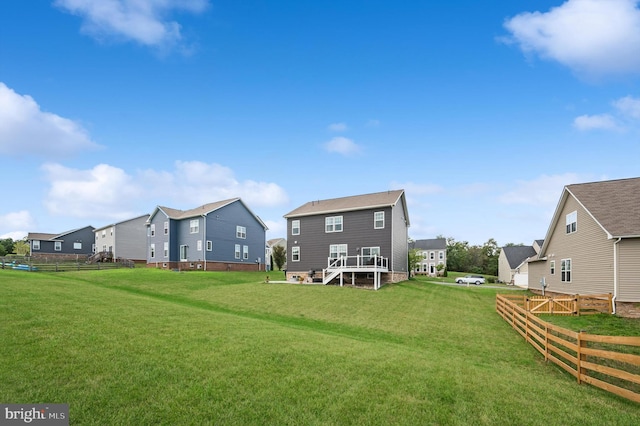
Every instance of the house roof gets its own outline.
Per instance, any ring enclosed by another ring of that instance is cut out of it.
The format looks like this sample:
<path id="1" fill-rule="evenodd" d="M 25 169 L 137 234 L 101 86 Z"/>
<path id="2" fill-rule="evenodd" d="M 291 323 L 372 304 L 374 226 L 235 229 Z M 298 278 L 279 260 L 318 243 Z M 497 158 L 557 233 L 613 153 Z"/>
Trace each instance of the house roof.
<path id="1" fill-rule="evenodd" d="M 524 261 L 528 258 L 536 256 L 537 254 L 535 250 L 532 246 L 506 246 L 501 248 L 509 265 L 510 269 L 514 269 L 520 265 Z"/>
<path id="2" fill-rule="evenodd" d="M 48 240 L 52 241 L 62 239 L 60 238 L 64 236 L 86 228 L 92 228 L 92 230 L 96 230 L 91 225 L 82 228 L 78 228 L 64 232 L 59 234 L 43 233 L 33 233 L 29 232 L 27 236 L 27 241 L 36 240 L 44 240 L 42 241 Z"/>
<path id="3" fill-rule="evenodd" d="M 106 225 L 102 227 L 98 228 L 95 229 L 94 232 L 98 232 L 104 229 L 105 229 L 124 223 L 143 218 L 148 218 L 150 214 L 143 214 L 143 215 L 113 223 Z"/>
<path id="4" fill-rule="evenodd" d="M 447 246 L 446 238 L 437 238 L 435 239 L 427 239 L 415 240 L 414 242 L 410 243 L 411 247 L 416 249 L 423 250 L 446 250 Z"/>
<path id="5" fill-rule="evenodd" d="M 391 190 L 389 191 L 345 197 L 330 199 L 311 201 L 303 205 L 284 215 L 285 218 L 342 212 L 379 208 L 394 206 L 399 202 L 403 202 L 403 207 L 405 211 L 407 226 L 409 223 L 408 212 L 404 195 L 404 190 Z"/>
<path id="6" fill-rule="evenodd" d="M 575 197 L 578 201 L 595 219 L 610 237 L 640 237 L 640 178 L 625 179 L 568 185 L 565 190 Z"/>
<path id="7" fill-rule="evenodd" d="M 268 247 L 272 247 L 276 245 L 280 245 L 284 247 L 286 247 L 286 239 L 284 238 L 275 238 L 267 241 L 266 244 Z"/>
<path id="8" fill-rule="evenodd" d="M 235 202 L 240 202 L 258 221 L 264 228 L 266 231 L 268 228 L 265 223 L 261 220 L 259 216 L 255 215 L 241 199 L 236 197 L 231 199 L 223 200 L 206 204 L 189 210 L 183 210 L 175 209 L 163 206 L 157 206 L 153 213 L 152 213 L 147 220 L 148 224 L 158 211 L 162 211 L 169 219 L 180 220 L 206 215 Z"/>
<path id="9" fill-rule="evenodd" d="M 543 243 L 544 243 L 544 239 L 538 239 L 533 241 L 540 247 L 542 247 Z"/>

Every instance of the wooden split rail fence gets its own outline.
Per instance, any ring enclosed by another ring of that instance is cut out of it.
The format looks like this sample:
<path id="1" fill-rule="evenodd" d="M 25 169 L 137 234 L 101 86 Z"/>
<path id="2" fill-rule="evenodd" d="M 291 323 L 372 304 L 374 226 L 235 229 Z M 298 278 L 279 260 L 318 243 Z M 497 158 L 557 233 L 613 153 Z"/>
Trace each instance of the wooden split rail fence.
<path id="1" fill-rule="evenodd" d="M 537 350 L 544 356 L 546 361 L 551 361 L 573 375 L 579 383 L 587 383 L 633 401 L 640 403 L 640 337 L 630 336 L 614 336 L 596 335 L 573 331 L 545 322 L 516 302 L 523 299 L 507 295 L 496 295 L 496 310 L 505 320 Z"/>
<path id="2" fill-rule="evenodd" d="M 587 315 L 601 313 L 612 313 L 613 306 L 612 301 L 612 296 L 609 292 L 608 294 L 584 295 L 551 296 L 501 295 L 501 296 L 533 314 L 547 314 L 571 316 L 572 315 Z"/>

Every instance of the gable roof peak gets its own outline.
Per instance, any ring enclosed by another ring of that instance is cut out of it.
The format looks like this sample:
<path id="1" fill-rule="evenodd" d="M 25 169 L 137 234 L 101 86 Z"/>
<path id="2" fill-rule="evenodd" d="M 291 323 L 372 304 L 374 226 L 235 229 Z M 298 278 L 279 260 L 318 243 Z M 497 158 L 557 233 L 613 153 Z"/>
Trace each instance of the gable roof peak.
<path id="1" fill-rule="evenodd" d="M 345 211 L 362 210 L 373 208 L 379 208 L 383 207 L 394 206 L 403 198 L 404 190 L 400 189 L 374 193 L 328 199 L 310 201 L 284 215 L 285 218 L 337 212 Z"/>

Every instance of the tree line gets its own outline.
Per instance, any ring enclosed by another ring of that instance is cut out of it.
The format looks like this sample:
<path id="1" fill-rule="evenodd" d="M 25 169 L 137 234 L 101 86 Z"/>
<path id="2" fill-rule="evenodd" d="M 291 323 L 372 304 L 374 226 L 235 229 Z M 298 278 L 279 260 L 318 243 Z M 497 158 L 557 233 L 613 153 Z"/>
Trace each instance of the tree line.
<path id="1" fill-rule="evenodd" d="M 446 238 L 447 244 L 447 270 L 497 276 L 498 274 L 498 258 L 501 250 L 495 239 L 491 238 L 481 245 L 471 245 L 466 241 L 456 241 L 453 237 Z"/>
<path id="2" fill-rule="evenodd" d="M 27 255 L 29 252 L 29 245 L 26 239 L 22 240 L 15 241 L 11 238 L 4 239 L 0 239 L 0 256 L 5 256 L 10 254 Z"/>

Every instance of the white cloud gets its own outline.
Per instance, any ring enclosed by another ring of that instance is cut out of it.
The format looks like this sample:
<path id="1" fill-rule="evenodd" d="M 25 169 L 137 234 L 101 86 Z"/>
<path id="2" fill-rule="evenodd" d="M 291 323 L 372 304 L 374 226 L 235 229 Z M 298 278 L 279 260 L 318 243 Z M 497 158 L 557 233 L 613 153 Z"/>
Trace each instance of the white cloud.
<path id="1" fill-rule="evenodd" d="M 284 190 L 275 183 L 261 182 L 250 180 L 240 181 L 236 179 L 232 170 L 218 164 L 209 164 L 197 161 L 176 161 L 174 170 L 168 171 L 144 170 L 132 175 L 122 169 L 105 164 L 100 164 L 88 170 L 80 170 L 68 168 L 59 164 L 47 164 L 42 167 L 51 185 L 44 203 L 50 214 L 88 219 L 115 220 L 127 219 L 145 212 L 149 212 L 158 204 L 166 205 L 174 208 L 188 209 L 199 205 L 230 198 L 240 197 L 250 208 L 279 205 L 287 202 L 288 198 Z"/>
<path id="2" fill-rule="evenodd" d="M 598 115 L 583 115 L 579 116 L 574 119 L 573 126 L 579 130 L 583 131 L 596 130 L 618 130 L 619 127 L 615 119 L 611 115 L 607 114 L 600 114 Z"/>
<path id="3" fill-rule="evenodd" d="M 335 132 L 342 132 L 347 130 L 348 128 L 346 124 L 347 123 L 333 123 L 328 126 L 328 130 Z"/>
<path id="4" fill-rule="evenodd" d="M 49 212 L 56 215 L 71 216 L 81 218 L 96 218 L 116 220 L 126 219 L 136 215 L 136 209 L 130 209 L 131 202 L 140 198 L 144 192 L 142 187 L 134 181 L 134 179 L 123 170 L 106 164 L 100 164 L 89 170 L 78 170 L 51 163 L 42 167 L 51 185 L 44 203 Z"/>
<path id="5" fill-rule="evenodd" d="M 88 149 L 94 149 L 98 147 L 90 138 L 86 130 L 79 124 L 69 119 L 47 112 L 43 112 L 33 98 L 27 95 L 19 95 L 0 81 L 0 152 L 12 156 L 35 155 L 46 157 L 60 157 Z"/>
<path id="6" fill-rule="evenodd" d="M 631 118 L 640 119 L 640 99 L 634 98 L 630 96 L 626 96 L 617 100 L 613 102 L 614 107 L 623 115 Z"/>
<path id="7" fill-rule="evenodd" d="M 525 12 L 505 21 L 504 26 L 511 34 L 509 41 L 516 43 L 523 52 L 537 54 L 543 58 L 556 61 L 587 77 L 608 75 L 633 74 L 640 74 L 640 11 L 637 7 L 637 0 L 569 0 L 560 6 L 551 9 L 547 12 Z"/>
<path id="8" fill-rule="evenodd" d="M 361 151 L 361 147 L 355 143 L 350 139 L 343 137 L 333 137 L 329 142 L 325 143 L 325 149 L 329 152 L 335 152 L 344 155 L 349 155 L 358 153 Z"/>
<path id="9" fill-rule="evenodd" d="M 146 46 L 159 47 L 171 47 L 183 42 L 183 38 L 180 24 L 166 17 L 173 11 L 184 11 L 197 14 L 203 12 L 208 6 L 208 0 L 56 0 L 54 4 L 61 9 L 75 15 L 80 16 L 83 20 L 81 30 L 88 35 L 98 38 L 104 38 L 129 39 Z"/>
<path id="10" fill-rule="evenodd" d="M 563 187 L 567 185 L 586 181 L 585 177 L 574 173 L 567 173 L 559 175 L 544 175 L 529 181 L 517 181 L 514 188 L 498 197 L 498 201 L 503 204 L 509 205 L 520 204 L 529 205 L 545 209 L 551 209 L 555 208 L 561 194 Z"/>
<path id="11" fill-rule="evenodd" d="M 14 240 L 20 240 L 26 236 L 29 231 L 34 227 L 35 222 L 29 211 L 25 210 L 7 213 L 0 216 L 0 232 L 4 232 L 0 235 L 0 239 L 11 238 Z"/>

